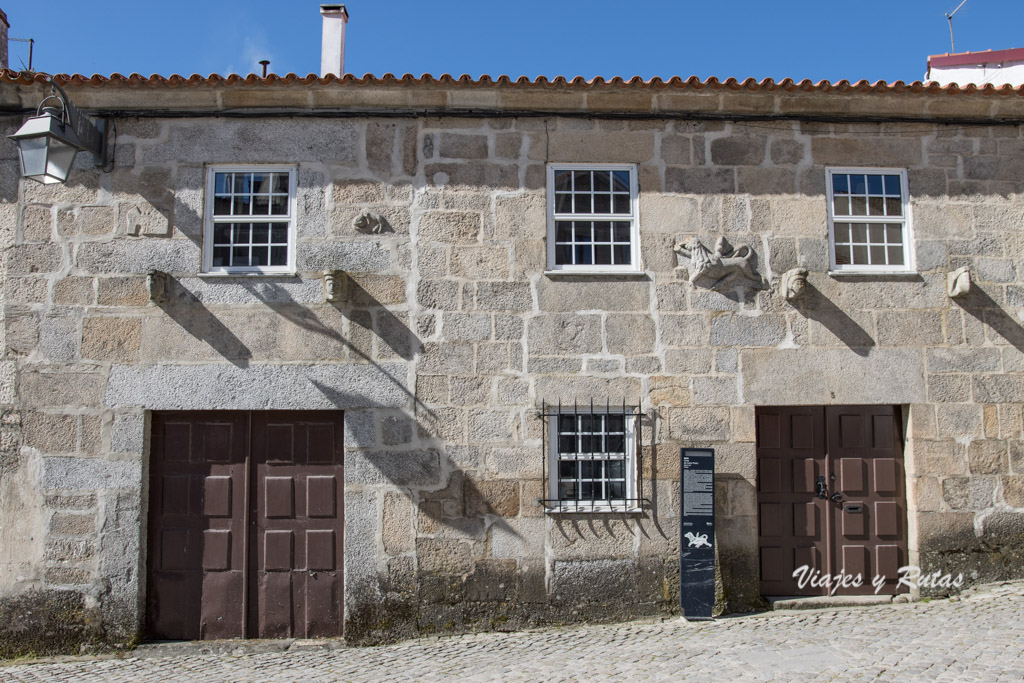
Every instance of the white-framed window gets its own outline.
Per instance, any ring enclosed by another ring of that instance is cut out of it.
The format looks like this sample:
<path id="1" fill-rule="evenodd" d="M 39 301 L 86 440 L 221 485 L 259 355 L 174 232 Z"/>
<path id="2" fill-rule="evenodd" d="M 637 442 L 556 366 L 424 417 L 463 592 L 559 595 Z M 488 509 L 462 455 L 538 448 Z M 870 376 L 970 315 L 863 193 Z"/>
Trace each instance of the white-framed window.
<path id="1" fill-rule="evenodd" d="M 204 243 L 204 273 L 293 273 L 295 269 L 296 217 L 296 167 L 283 165 L 263 165 L 229 166 L 209 166 L 207 173 Z"/>
<path id="2" fill-rule="evenodd" d="M 637 413 L 627 411 L 589 411 L 561 409 L 548 416 L 548 498 L 545 502 L 546 510 L 555 512 L 632 511 L 641 509 L 641 502 L 638 497 L 637 448 Z"/>
<path id="3" fill-rule="evenodd" d="M 549 164 L 547 171 L 548 253 L 548 271 L 594 273 L 640 272 L 639 231 L 637 209 L 637 166 L 633 164 Z"/>
<path id="4" fill-rule="evenodd" d="M 909 272 L 913 270 L 913 257 L 907 176 L 906 169 L 848 168 L 830 168 L 826 170 L 831 271 L 839 272 Z"/>

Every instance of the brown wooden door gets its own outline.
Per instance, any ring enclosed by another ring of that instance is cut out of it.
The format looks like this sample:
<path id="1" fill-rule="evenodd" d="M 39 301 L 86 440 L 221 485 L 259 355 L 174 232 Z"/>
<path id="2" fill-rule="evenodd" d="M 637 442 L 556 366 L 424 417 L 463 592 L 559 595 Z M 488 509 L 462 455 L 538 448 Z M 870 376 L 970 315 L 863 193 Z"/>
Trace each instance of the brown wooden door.
<path id="1" fill-rule="evenodd" d="M 343 433 L 341 412 L 261 412 L 221 411 L 154 413 L 152 421 L 147 612 L 147 627 L 150 637 L 162 639 L 204 639 L 250 637 L 342 636 Z"/>
<path id="2" fill-rule="evenodd" d="M 832 592 L 832 584 L 812 580 L 801 586 L 793 572 L 803 566 L 810 577 L 845 575 L 861 577 L 861 586 L 848 585 L 834 591 L 838 594 L 874 594 L 873 577 L 877 575 L 887 579 L 879 594 L 892 594 L 896 587 L 898 568 L 907 562 L 905 483 L 898 411 L 890 406 L 839 406 L 835 407 L 765 407 L 756 410 L 758 478 L 759 544 L 762 595 L 825 595 Z"/>

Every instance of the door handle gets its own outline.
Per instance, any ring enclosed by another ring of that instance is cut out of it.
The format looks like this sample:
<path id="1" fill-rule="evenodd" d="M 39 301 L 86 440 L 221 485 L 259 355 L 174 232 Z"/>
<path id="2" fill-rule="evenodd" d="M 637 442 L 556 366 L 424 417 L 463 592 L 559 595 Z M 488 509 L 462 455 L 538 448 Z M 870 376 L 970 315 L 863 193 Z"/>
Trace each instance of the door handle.
<path id="1" fill-rule="evenodd" d="M 828 489 L 825 478 L 824 476 L 818 476 L 816 481 L 815 488 L 817 497 L 821 499 L 828 499 Z"/>
<path id="2" fill-rule="evenodd" d="M 831 497 L 832 501 L 837 504 L 842 504 L 844 500 L 843 495 L 839 492 L 835 492 Z"/>

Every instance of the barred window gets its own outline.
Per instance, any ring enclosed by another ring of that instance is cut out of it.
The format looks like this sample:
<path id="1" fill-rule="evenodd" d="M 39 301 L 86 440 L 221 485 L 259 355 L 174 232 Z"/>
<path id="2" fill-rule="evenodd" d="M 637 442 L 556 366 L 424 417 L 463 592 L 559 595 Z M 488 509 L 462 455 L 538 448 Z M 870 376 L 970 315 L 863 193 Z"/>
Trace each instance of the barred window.
<path id="1" fill-rule="evenodd" d="M 548 166 L 548 270 L 563 272 L 631 272 L 640 270 L 636 200 L 637 195 L 636 166 L 627 164 L 585 164 L 563 165 L 553 164 Z"/>
<path id="2" fill-rule="evenodd" d="M 207 189 L 207 209 L 204 260 L 204 271 L 209 272 L 240 273 L 288 273 L 294 270 L 295 215 L 295 168 L 288 166 L 260 166 L 256 167 L 213 167 L 209 169 Z"/>
<path id="3" fill-rule="evenodd" d="M 638 493 L 637 450 L 638 414 L 629 410 L 581 410 L 560 408 L 547 414 L 548 468 L 548 499 L 543 501 L 548 511 L 632 511 L 642 507 Z"/>
<path id="4" fill-rule="evenodd" d="M 880 272 L 912 271 L 910 231 L 907 208 L 908 198 L 906 170 L 898 169 L 827 169 L 828 216 L 831 253 L 831 270 L 836 271 Z"/>

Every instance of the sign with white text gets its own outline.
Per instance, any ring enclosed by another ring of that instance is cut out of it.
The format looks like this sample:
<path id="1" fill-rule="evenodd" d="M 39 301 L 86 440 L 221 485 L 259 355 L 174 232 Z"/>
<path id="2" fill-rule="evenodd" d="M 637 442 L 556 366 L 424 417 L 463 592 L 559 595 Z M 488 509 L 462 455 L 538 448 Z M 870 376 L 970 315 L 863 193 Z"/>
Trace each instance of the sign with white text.
<path id="1" fill-rule="evenodd" d="M 687 449 L 681 450 L 681 488 L 680 561 L 680 605 L 687 620 L 711 620 L 715 597 L 715 550 L 714 449 Z"/>

